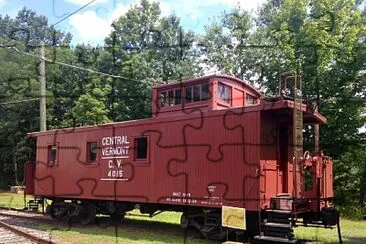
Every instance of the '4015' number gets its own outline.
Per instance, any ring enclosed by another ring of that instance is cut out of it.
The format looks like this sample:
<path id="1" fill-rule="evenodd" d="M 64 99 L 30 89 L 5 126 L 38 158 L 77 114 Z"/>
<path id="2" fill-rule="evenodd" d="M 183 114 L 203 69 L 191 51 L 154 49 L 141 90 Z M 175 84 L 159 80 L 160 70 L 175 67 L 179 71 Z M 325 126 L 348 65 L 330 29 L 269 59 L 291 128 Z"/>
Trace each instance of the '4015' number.
<path id="1" fill-rule="evenodd" d="M 109 170 L 108 175 L 108 177 L 113 178 L 122 178 L 123 176 L 123 171 L 121 170 Z"/>

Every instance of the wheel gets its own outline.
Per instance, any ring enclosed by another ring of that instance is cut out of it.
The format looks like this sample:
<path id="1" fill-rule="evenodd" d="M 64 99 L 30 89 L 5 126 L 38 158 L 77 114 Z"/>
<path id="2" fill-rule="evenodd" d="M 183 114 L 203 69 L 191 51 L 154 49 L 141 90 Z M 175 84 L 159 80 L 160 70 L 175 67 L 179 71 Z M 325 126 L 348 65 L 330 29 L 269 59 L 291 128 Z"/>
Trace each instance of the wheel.
<path id="1" fill-rule="evenodd" d="M 87 225 L 94 222 L 96 217 L 96 208 L 94 206 L 90 205 L 85 205 L 80 208 L 82 208 L 81 211 L 82 213 L 79 214 L 79 220 L 81 224 L 86 225 Z"/>
<path id="2" fill-rule="evenodd" d="M 182 213 L 180 220 L 180 224 L 182 228 L 186 228 L 190 225 L 189 224 L 188 218 L 187 218 L 185 213 Z"/>
<path id="3" fill-rule="evenodd" d="M 59 202 L 55 203 L 53 202 L 52 204 L 47 206 L 46 211 L 51 217 L 53 219 L 60 219 L 66 216 L 67 214 L 67 207 L 65 203 L 63 202 Z"/>

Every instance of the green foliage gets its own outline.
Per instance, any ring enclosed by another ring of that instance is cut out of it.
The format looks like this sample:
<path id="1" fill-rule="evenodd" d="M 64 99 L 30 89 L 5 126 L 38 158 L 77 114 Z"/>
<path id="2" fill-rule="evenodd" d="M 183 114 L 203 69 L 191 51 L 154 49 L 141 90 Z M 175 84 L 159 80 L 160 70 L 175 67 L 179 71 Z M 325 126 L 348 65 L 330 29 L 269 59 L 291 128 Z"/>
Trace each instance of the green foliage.
<path id="1" fill-rule="evenodd" d="M 166 17 L 160 17 L 160 8 L 158 3 L 153 3 L 143 0 L 140 3 L 133 6 L 128 10 L 126 14 L 114 21 L 113 25 L 114 29 L 105 40 L 105 50 L 100 61 L 104 71 L 117 74 L 131 79 L 113 79 L 111 82 L 112 89 L 109 95 L 109 116 L 114 120 L 124 120 L 148 117 L 151 113 L 151 86 L 155 83 L 167 82 L 170 80 L 194 75 L 199 69 L 195 59 L 195 54 L 192 48 L 194 37 L 193 33 L 184 31 L 180 24 L 179 18 L 174 15 Z"/>
<path id="2" fill-rule="evenodd" d="M 348 204 L 348 205 L 344 203 L 340 203 L 338 206 L 338 210 L 339 210 L 341 217 L 344 217 L 348 219 L 357 220 L 362 220 L 363 216 L 365 212 L 361 206 L 357 205 Z"/>
<path id="3" fill-rule="evenodd" d="M 215 22 L 210 26 L 206 26 L 206 32 L 200 37 L 200 41 L 204 44 L 205 48 L 203 51 L 202 55 L 206 56 L 205 62 L 207 67 L 210 69 L 214 67 L 219 70 L 235 75 L 237 77 L 244 79 L 249 79 L 253 74 L 253 68 L 258 62 L 255 57 L 256 50 L 247 49 L 246 46 L 253 43 L 251 36 L 252 18 L 248 12 L 236 6 L 230 13 L 224 13 L 219 20 L 221 22 Z"/>
<path id="4" fill-rule="evenodd" d="M 33 113 L 38 110 L 38 101 L 30 101 L 25 103 L 17 103 L 4 105 L 0 105 L 0 142 L 2 146 L 0 148 L 0 164 L 1 168 L 0 175 L 1 179 L 0 186 L 1 187 L 16 183 L 18 184 L 22 178 L 22 168 L 24 162 L 32 156 L 33 152 L 30 145 L 26 140 L 25 134 L 39 127 Z M 3 57 L 0 61 L 0 98 L 2 102 L 9 102 L 33 98 L 38 95 L 37 88 L 37 77 L 34 73 L 34 66 L 37 64 L 31 58 L 16 54 L 9 50 L 0 49 L 0 56 Z M 24 46 L 19 45 L 19 48 L 24 48 Z"/>
<path id="5" fill-rule="evenodd" d="M 335 170 L 334 184 L 336 192 L 337 200 L 339 203 L 345 206 L 355 206 L 362 207 L 366 206 L 366 147 L 364 147 L 351 149 L 341 156 L 339 159 L 335 160 Z"/>
<path id="6" fill-rule="evenodd" d="M 106 94 L 108 94 L 110 89 L 110 85 L 101 86 L 100 82 L 101 82 L 99 78 L 95 78 L 89 83 L 85 87 L 86 94 L 82 94 L 75 103 L 75 104 L 71 111 L 72 111 L 73 119 L 76 125 L 89 125 L 107 123 L 112 121 L 108 117 L 108 110 L 105 105 L 106 101 Z"/>

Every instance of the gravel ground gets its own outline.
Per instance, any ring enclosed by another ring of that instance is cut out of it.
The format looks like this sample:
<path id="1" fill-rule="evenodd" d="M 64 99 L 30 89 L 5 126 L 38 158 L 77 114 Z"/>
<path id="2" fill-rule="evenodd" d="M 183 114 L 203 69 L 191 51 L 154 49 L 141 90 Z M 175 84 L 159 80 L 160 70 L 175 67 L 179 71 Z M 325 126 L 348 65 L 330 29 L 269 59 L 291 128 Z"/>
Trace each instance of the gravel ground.
<path id="1" fill-rule="evenodd" d="M 0 226 L 0 243 L 8 244 L 21 243 L 29 244 L 32 243 L 32 242 L 28 240 L 23 237 L 19 236 L 12 232 L 4 228 L 1 228 Z"/>
<path id="2" fill-rule="evenodd" d="M 55 241 L 51 235 L 45 231 L 40 230 L 40 222 L 41 218 L 48 219 L 50 218 L 48 217 L 34 213 L 26 213 L 14 211 L 0 210 L 0 215 L 0 220 L 6 224 L 10 225 L 15 228 L 22 231 L 37 237 L 40 238 L 51 241 Z M 22 237 L 20 237 L 16 234 L 5 229 L 0 232 L 0 243 L 33 243 Z M 13 216 L 7 216 L 1 215 L 2 214 L 10 214 Z M 23 240 L 19 240 L 16 238 L 22 238 Z M 2 236 L 4 232 L 4 237 Z M 9 235 L 9 238 L 7 237 Z"/>

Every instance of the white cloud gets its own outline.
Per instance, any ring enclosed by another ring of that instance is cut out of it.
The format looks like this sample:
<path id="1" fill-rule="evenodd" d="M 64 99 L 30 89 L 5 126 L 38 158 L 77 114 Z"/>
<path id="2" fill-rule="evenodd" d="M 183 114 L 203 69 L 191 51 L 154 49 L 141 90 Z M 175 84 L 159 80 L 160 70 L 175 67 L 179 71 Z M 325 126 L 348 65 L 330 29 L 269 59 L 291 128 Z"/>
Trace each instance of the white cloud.
<path id="1" fill-rule="evenodd" d="M 87 41 L 91 42 L 100 41 L 100 37 L 105 37 L 109 34 L 110 28 L 110 23 L 103 19 L 97 16 L 95 11 L 88 11 L 81 13 L 70 17 L 69 23 L 75 28 L 77 33 L 74 38 L 81 39 L 81 41 Z M 80 40 L 76 40 L 74 41 L 78 41 Z"/>
<path id="2" fill-rule="evenodd" d="M 116 7 L 111 14 L 111 18 L 108 20 L 111 22 L 117 19 L 128 11 L 128 6 L 122 4 L 122 3 L 118 3 Z"/>
<path id="3" fill-rule="evenodd" d="M 69 18 L 69 24 L 75 29 L 73 41 L 74 43 L 87 42 L 94 44 L 102 44 L 103 40 L 112 30 L 111 25 L 114 20 L 127 12 L 131 5 L 134 5 L 140 2 L 140 0 L 133 0 L 131 4 L 118 3 L 113 10 L 106 14 L 107 17 L 102 17 L 96 10 L 89 10 L 77 13 Z M 210 6 L 219 7 L 222 5 L 229 7 L 235 6 L 239 3 L 241 7 L 249 11 L 255 9 L 260 4 L 267 0 L 189 0 L 161 0 L 160 5 L 161 11 L 163 16 L 167 16 L 170 14 L 175 13 L 178 17 L 189 19 L 194 23 L 198 22 L 205 13 L 206 9 L 205 8 Z M 87 4 L 91 0 L 63 0 L 67 2 L 79 5 Z M 109 0 L 98 0 L 95 2 L 100 3 L 106 2 Z M 7 1 L 5 0 L 0 0 L 0 3 Z"/>
<path id="4" fill-rule="evenodd" d="M 128 11 L 129 6 L 123 5 L 122 3 L 118 3 L 111 13 L 107 13 L 109 17 L 105 18 L 98 16 L 94 10 L 90 10 L 80 13 L 78 13 L 70 17 L 69 23 L 77 31 L 74 34 L 73 42 L 77 43 L 84 42 L 88 42 L 92 44 L 100 44 L 103 40 L 112 30 L 111 24 L 115 20 Z M 77 1 L 75 0 L 66 0 L 69 1 Z"/>
<path id="5" fill-rule="evenodd" d="M 6 0 L 0 0 L 0 9 L 6 4 Z"/>
<path id="6" fill-rule="evenodd" d="M 160 1 L 160 5 L 162 12 L 162 14 L 166 16 L 174 12 L 182 13 L 185 15 L 199 16 L 201 11 L 205 11 L 204 7 L 219 5 L 223 5 L 231 7 L 238 5 L 244 9 L 250 11 L 257 8 L 258 6 L 267 1 L 268 0 L 198 0 L 200 1 L 194 0 L 179 0 L 173 1 L 169 0 Z"/>
<path id="7" fill-rule="evenodd" d="M 92 1 L 90 0 L 63 0 L 66 2 L 76 5 L 80 5 L 80 6 L 88 4 L 88 3 Z M 96 0 L 96 1 L 91 4 L 104 3 L 108 1 L 109 0 Z"/>
<path id="8" fill-rule="evenodd" d="M 172 13 L 171 9 L 172 10 L 170 5 L 168 3 L 164 2 L 160 2 L 159 6 L 160 5 L 161 14 L 164 16 L 167 16 L 171 14 Z"/>

